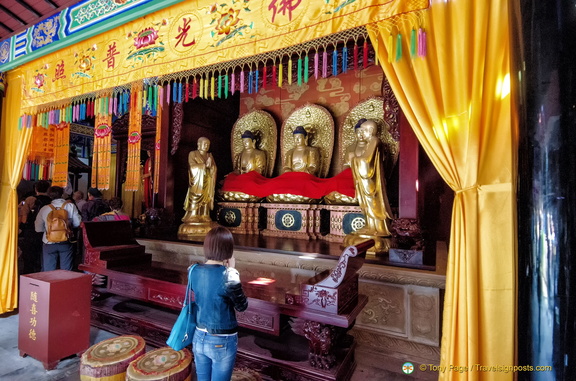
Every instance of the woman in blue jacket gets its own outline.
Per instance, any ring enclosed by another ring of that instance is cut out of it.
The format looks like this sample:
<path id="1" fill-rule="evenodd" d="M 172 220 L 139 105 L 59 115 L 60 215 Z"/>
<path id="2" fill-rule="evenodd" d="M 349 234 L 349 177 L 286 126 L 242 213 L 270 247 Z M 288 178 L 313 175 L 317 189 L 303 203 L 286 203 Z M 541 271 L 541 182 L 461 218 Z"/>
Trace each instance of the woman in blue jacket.
<path id="1" fill-rule="evenodd" d="M 234 244 L 232 235 L 228 229 L 218 226 L 207 233 L 203 246 L 206 262 L 197 266 L 192 270 L 191 287 L 194 292 L 197 309 L 197 326 L 193 341 L 193 349 L 198 381 L 230 381 L 238 347 L 238 324 L 236 319 L 235 310 L 240 312 L 246 310 L 248 303 L 241 285 L 238 271 L 234 268 L 235 262 L 233 255 Z"/>

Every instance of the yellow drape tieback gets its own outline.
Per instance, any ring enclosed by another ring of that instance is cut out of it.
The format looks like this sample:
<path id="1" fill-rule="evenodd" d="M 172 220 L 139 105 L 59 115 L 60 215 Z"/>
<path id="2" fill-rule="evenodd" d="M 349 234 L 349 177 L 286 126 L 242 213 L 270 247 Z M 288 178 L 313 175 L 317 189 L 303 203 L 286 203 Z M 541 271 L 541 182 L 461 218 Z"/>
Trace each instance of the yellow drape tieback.
<path id="1" fill-rule="evenodd" d="M 488 184 L 480 185 L 476 184 L 462 189 L 455 190 L 455 194 L 459 194 L 471 190 L 476 189 L 481 192 L 501 192 L 505 191 L 508 192 L 512 186 L 512 182 L 502 183 Z"/>

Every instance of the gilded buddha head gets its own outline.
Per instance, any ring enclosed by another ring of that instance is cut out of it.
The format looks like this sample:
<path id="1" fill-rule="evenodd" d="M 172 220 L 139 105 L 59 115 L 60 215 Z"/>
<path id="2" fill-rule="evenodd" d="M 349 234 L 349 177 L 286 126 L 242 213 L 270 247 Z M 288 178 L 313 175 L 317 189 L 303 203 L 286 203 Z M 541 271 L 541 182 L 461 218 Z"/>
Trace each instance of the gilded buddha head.
<path id="1" fill-rule="evenodd" d="M 244 148 L 245 149 L 249 150 L 250 149 L 255 149 L 256 143 L 256 138 L 252 131 L 248 130 L 246 130 L 241 134 L 242 141 Z"/>
<path id="2" fill-rule="evenodd" d="M 295 144 L 295 146 L 303 146 L 307 145 L 307 136 L 308 134 L 303 126 L 298 126 L 294 129 L 293 134 L 293 136 Z"/>

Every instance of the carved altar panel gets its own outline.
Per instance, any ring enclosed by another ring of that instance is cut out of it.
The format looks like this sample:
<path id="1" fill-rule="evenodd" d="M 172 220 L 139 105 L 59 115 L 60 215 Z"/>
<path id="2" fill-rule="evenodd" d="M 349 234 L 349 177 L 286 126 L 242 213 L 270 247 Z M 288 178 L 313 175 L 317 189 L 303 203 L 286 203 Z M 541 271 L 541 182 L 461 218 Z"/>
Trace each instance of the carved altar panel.
<path id="1" fill-rule="evenodd" d="M 364 281 L 359 283 L 359 292 L 364 293 L 370 296 L 367 305 L 357 319 L 357 326 L 373 330 L 406 337 L 408 336 L 407 327 L 408 317 L 407 304 L 407 290 L 405 286 Z"/>
<path id="2" fill-rule="evenodd" d="M 239 324 L 244 327 L 249 327 L 252 329 L 271 334 L 276 335 L 280 333 L 280 313 L 272 313 L 269 311 L 265 311 L 252 309 L 241 312 L 236 312 L 236 317 Z"/>
<path id="3" fill-rule="evenodd" d="M 329 220 L 329 233 L 320 237 L 321 239 L 332 242 L 343 242 L 346 235 L 364 227 L 366 222 L 365 218 L 359 206 L 355 205 L 322 205 L 321 208 L 328 212 Z"/>
<path id="4" fill-rule="evenodd" d="M 245 203 L 239 202 L 219 202 L 217 210 L 217 222 L 221 225 L 228 228 L 233 234 L 258 234 L 259 232 L 258 226 L 259 218 L 259 207 L 260 203 L 255 203 L 249 202 Z"/>
<path id="5" fill-rule="evenodd" d="M 414 286 L 410 286 L 408 291 L 409 297 L 410 313 L 409 336 L 412 341 L 418 342 L 426 344 L 439 345 L 440 318 L 439 295 L 439 290 L 431 288 Z"/>
<path id="6" fill-rule="evenodd" d="M 140 285 L 139 284 L 122 281 L 118 279 L 112 278 L 108 278 L 108 289 L 115 294 L 142 299 L 146 298 L 147 294 L 147 290 Z"/>
<path id="7" fill-rule="evenodd" d="M 319 205 L 311 204 L 289 204 L 267 203 L 262 203 L 261 206 L 265 209 L 266 215 L 266 228 L 260 233 L 265 236 L 272 236 L 302 239 L 317 239 L 321 236 L 320 231 L 320 212 Z"/>
<path id="8" fill-rule="evenodd" d="M 321 159 L 320 168 L 318 172 L 318 177 L 325 178 L 328 174 L 333 151 L 334 139 L 334 122 L 332 116 L 328 110 L 322 106 L 311 104 L 305 104 L 294 111 L 290 115 L 283 123 L 280 139 L 281 153 L 281 160 L 283 160 L 288 151 L 294 147 L 294 143 L 293 132 L 297 126 L 303 126 L 308 134 L 308 146 L 319 147 Z"/>

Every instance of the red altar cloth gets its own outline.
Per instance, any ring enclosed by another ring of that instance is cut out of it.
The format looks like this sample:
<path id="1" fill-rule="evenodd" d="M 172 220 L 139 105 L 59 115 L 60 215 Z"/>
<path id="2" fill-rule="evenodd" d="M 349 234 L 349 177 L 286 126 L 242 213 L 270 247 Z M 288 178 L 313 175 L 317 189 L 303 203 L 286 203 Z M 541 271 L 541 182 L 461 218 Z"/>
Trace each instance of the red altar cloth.
<path id="1" fill-rule="evenodd" d="M 315 199 L 319 199 L 335 190 L 347 196 L 351 197 L 355 197 L 355 190 L 352 172 L 349 168 L 339 174 L 331 178 L 319 178 L 304 172 L 287 172 L 275 178 L 266 178 L 255 171 L 240 175 L 233 173 L 228 174 L 223 182 L 222 191 L 227 192 L 240 192 L 259 197 L 265 197 L 274 194 L 287 194 L 298 195 Z"/>

